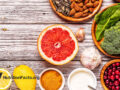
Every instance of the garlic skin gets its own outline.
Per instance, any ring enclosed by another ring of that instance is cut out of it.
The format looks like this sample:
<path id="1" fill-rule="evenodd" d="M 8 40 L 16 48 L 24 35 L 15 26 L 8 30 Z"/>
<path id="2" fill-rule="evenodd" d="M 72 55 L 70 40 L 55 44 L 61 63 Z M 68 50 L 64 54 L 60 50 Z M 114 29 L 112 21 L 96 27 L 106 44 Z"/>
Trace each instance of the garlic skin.
<path id="1" fill-rule="evenodd" d="M 76 37 L 78 41 L 82 42 L 84 40 L 85 36 L 84 28 L 80 28 L 76 33 Z"/>
<path id="2" fill-rule="evenodd" d="M 91 70 L 92 70 L 99 66 L 99 64 L 101 64 L 102 59 L 100 54 L 98 50 L 93 47 L 91 47 L 86 49 L 81 53 L 80 60 L 83 66 Z"/>

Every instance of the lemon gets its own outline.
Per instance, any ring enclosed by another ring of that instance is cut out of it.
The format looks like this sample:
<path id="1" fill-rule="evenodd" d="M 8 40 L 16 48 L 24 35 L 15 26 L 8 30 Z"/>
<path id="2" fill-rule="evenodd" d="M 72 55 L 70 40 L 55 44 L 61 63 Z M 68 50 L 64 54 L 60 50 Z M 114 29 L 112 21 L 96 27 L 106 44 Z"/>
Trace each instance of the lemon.
<path id="1" fill-rule="evenodd" d="M 18 66 L 14 69 L 13 74 L 14 80 L 17 86 L 20 90 L 35 90 L 36 86 L 36 80 L 35 75 L 32 69 L 25 65 L 21 65 L 19 66 Z"/>
<path id="2" fill-rule="evenodd" d="M 1 68 L 0 71 L 0 90 L 5 90 L 9 88 L 11 84 L 12 80 L 11 74 L 6 70 Z"/>

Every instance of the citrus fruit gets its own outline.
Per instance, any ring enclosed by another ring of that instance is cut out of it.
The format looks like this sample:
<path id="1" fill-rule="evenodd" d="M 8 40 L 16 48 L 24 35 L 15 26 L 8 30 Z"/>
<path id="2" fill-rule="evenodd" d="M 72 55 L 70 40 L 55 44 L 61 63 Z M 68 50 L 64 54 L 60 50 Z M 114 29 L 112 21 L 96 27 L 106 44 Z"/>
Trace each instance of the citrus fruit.
<path id="1" fill-rule="evenodd" d="M 25 65 L 22 65 L 18 66 L 14 69 L 13 74 L 14 77 L 18 77 L 21 79 L 16 79 L 14 78 L 15 83 L 20 90 L 35 90 L 36 86 L 36 77 L 32 69 Z"/>
<path id="2" fill-rule="evenodd" d="M 11 84 L 12 80 L 11 74 L 6 70 L 4 69 L 0 69 L 0 90 L 5 90 L 9 88 Z"/>
<path id="3" fill-rule="evenodd" d="M 44 29 L 40 34 L 38 40 L 38 49 L 39 53 L 43 59 L 44 59 L 52 64 L 57 65 L 62 65 L 67 63 L 73 59 L 77 53 L 78 51 L 78 43 L 73 33 L 68 27 L 61 25 L 54 25 L 50 26 Z"/>

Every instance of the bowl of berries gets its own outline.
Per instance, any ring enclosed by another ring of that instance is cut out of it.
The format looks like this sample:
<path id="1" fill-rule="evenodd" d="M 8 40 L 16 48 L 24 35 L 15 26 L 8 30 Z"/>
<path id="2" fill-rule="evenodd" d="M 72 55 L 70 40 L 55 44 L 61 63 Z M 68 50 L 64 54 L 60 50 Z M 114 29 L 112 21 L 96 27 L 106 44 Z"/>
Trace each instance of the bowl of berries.
<path id="1" fill-rule="evenodd" d="M 115 59 L 113 60 L 112 60 L 106 64 L 104 66 L 101 71 L 101 76 L 100 74 L 101 79 L 101 83 L 104 89 L 107 90 L 120 90 L 120 59 Z"/>

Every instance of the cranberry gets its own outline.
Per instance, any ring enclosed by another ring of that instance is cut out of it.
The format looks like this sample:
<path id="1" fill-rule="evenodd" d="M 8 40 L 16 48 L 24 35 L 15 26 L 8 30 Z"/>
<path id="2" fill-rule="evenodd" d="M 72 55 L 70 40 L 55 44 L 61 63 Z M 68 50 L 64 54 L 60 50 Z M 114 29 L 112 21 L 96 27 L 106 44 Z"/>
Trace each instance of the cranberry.
<path id="1" fill-rule="evenodd" d="M 119 90 L 120 88 L 120 86 L 116 86 L 116 90 Z"/>
<path id="2" fill-rule="evenodd" d="M 112 72 L 112 68 L 111 70 L 110 68 L 108 72 L 111 73 Z"/>
<path id="3" fill-rule="evenodd" d="M 115 75 L 115 78 L 118 79 L 119 79 L 119 75 Z"/>
<path id="4" fill-rule="evenodd" d="M 111 82 L 108 84 L 111 86 L 114 84 Z"/>
<path id="5" fill-rule="evenodd" d="M 117 65 L 115 63 L 111 65 L 114 67 Z"/>
<path id="6" fill-rule="evenodd" d="M 105 75 L 108 75 L 107 71 L 105 71 Z"/>
<path id="7" fill-rule="evenodd" d="M 108 79 L 104 82 L 107 84 L 109 84 L 109 80 Z"/>
<path id="8" fill-rule="evenodd" d="M 118 86 L 119 85 L 119 81 L 114 81 L 114 85 Z"/>
<path id="9" fill-rule="evenodd" d="M 119 70 L 116 70 L 115 72 L 118 76 L 120 72 L 119 71 Z"/>
<path id="10" fill-rule="evenodd" d="M 112 72 L 112 75 L 115 75 L 115 72 Z"/>
<path id="11" fill-rule="evenodd" d="M 120 83 L 120 78 L 118 79 L 119 81 Z"/>
<path id="12" fill-rule="evenodd" d="M 107 76 L 104 76 L 104 80 L 108 79 L 107 78 Z"/>
<path id="13" fill-rule="evenodd" d="M 112 86 L 112 90 L 115 90 L 115 86 Z"/>
<path id="14" fill-rule="evenodd" d="M 113 70 L 114 71 L 117 69 L 114 67 Z"/>
<path id="15" fill-rule="evenodd" d="M 116 67 L 118 68 L 116 69 L 120 71 L 120 67 Z"/>
<path id="16" fill-rule="evenodd" d="M 109 78 L 113 81 L 114 81 L 115 77 L 113 75 Z"/>
<path id="17" fill-rule="evenodd" d="M 113 87 L 109 86 L 107 87 L 110 89 Z"/>
<path id="18" fill-rule="evenodd" d="M 118 61 L 116 64 L 116 66 L 119 66 L 120 64 Z"/>

